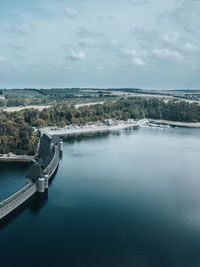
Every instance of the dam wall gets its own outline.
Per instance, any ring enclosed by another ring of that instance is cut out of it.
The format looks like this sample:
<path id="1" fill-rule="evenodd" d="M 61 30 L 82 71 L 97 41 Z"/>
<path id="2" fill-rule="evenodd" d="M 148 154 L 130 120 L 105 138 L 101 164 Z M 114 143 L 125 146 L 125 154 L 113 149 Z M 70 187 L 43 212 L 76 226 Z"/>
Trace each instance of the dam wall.
<path id="1" fill-rule="evenodd" d="M 18 207 L 28 199 L 34 194 L 36 193 L 37 189 L 37 187 L 35 183 L 29 183 L 17 192 L 5 200 L 0 203 L 0 220 Z"/>
<path id="2" fill-rule="evenodd" d="M 38 191 L 42 193 L 48 188 L 49 182 L 58 167 L 59 163 L 60 147 L 60 139 L 56 136 L 50 136 L 44 133 L 40 133 L 42 134 L 40 141 L 40 145 L 38 153 L 38 158 L 35 164 L 31 166 L 30 170 L 26 177 L 26 185 L 21 189 L 17 192 L 6 199 L 0 202 L 0 220 L 14 210 L 27 200 L 34 194 Z"/>
<path id="3" fill-rule="evenodd" d="M 59 164 L 59 156 L 60 154 L 59 145 L 55 145 L 54 148 L 54 152 L 53 157 L 46 168 L 44 170 L 45 175 L 48 175 L 48 180 L 52 177 L 56 170 Z"/>

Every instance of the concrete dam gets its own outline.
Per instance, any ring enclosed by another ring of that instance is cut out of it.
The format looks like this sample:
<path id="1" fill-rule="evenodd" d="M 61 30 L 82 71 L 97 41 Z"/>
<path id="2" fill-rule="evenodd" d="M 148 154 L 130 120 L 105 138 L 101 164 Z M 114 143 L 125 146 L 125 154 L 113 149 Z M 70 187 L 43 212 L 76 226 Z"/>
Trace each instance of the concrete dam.
<path id="1" fill-rule="evenodd" d="M 26 180 L 26 185 L 21 189 L 17 192 L 6 199 L 0 202 L 0 219 L 4 218 L 5 216 L 9 214 L 18 207 L 22 204 L 37 192 L 44 193 L 46 189 L 48 189 L 49 182 L 58 167 L 59 163 L 59 159 L 60 151 L 62 151 L 62 145 L 63 145 L 62 141 L 59 137 L 55 135 L 51 137 L 47 134 L 45 132 L 41 132 L 40 144 L 39 145 L 38 156 L 35 161 L 35 162 L 30 168 L 26 177 L 25 182 Z"/>

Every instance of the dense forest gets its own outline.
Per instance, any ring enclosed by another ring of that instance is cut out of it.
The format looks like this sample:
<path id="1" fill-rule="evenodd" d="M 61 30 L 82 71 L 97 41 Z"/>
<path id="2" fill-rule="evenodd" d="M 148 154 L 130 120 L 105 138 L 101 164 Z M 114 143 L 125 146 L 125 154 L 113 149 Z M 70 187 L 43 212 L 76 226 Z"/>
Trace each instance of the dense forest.
<path id="1" fill-rule="evenodd" d="M 156 99 L 132 98 L 124 99 L 116 101 L 110 101 L 102 105 L 84 106 L 77 109 L 68 105 L 62 104 L 56 106 L 49 109 L 46 109 L 40 112 L 35 110 L 33 111 L 29 110 L 25 110 L 21 112 L 23 116 L 25 122 L 34 127 L 52 125 L 59 126 L 63 126 L 67 124 L 84 124 L 88 122 L 102 121 L 108 118 L 113 118 L 121 120 L 126 120 L 130 118 L 137 119 L 148 118 L 157 119 L 161 119 L 185 122 L 196 122 L 200 121 L 200 106 L 195 103 L 191 104 L 184 102 L 180 102 L 170 101 L 167 103 L 161 100 Z"/>
<path id="2" fill-rule="evenodd" d="M 9 113 L 3 112 L 1 113 L 0 114 L 0 154 L 6 154 L 10 152 L 23 155 L 24 154 L 30 155 L 34 155 L 36 150 L 39 138 L 37 137 L 37 133 L 34 133 L 32 128 L 29 124 L 25 123 L 24 119 L 22 114 L 14 113 Z"/>
<path id="3" fill-rule="evenodd" d="M 73 106 L 62 103 L 48 109 L 41 111 L 31 109 L 13 113 L 1 112 L 0 115 L 0 153 L 7 153 L 10 151 L 19 154 L 34 154 L 37 143 L 37 138 L 33 133 L 32 127 L 53 126 L 63 126 L 71 124 L 84 124 L 90 122 L 103 121 L 104 119 L 113 118 L 121 120 L 126 120 L 130 118 L 137 119 L 147 118 L 158 119 L 186 122 L 200 122 L 200 107 L 198 103 L 192 103 L 192 104 L 184 102 L 170 101 L 166 103 L 162 100 L 155 99 L 133 98 L 128 98 L 115 101 L 108 101 L 102 105 L 84 106 L 77 109 Z"/>

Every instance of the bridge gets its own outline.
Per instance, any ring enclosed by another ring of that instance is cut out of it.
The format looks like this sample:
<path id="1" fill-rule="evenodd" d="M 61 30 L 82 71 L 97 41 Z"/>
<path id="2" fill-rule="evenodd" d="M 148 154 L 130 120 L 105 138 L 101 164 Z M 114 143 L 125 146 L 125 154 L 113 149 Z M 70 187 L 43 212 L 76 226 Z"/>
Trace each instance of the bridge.
<path id="1" fill-rule="evenodd" d="M 60 151 L 62 151 L 62 144 L 63 146 L 62 140 L 60 140 L 58 136 L 49 136 L 46 132 L 41 132 L 40 144 L 38 153 L 38 157 L 33 164 L 29 170 L 28 174 L 26 176 L 26 185 L 21 189 L 17 192 L 6 199 L 0 202 L 0 219 L 5 217 L 36 193 L 36 192 L 43 193 L 48 189 L 49 182 L 58 167 L 59 163 L 59 159 Z"/>

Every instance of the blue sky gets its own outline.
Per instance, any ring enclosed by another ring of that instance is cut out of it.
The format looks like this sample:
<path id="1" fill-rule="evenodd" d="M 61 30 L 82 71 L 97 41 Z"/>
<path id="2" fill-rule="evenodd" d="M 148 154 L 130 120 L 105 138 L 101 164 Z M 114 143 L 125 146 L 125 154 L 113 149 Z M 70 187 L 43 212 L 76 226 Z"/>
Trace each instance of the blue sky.
<path id="1" fill-rule="evenodd" d="M 33 87 L 37 88 L 58 87 L 133 87 L 153 89 L 200 88 L 200 0 L 97 0 L 17 0 L 0 0 L 0 32 L 1 36 L 0 47 L 0 88 L 16 88 Z"/>

